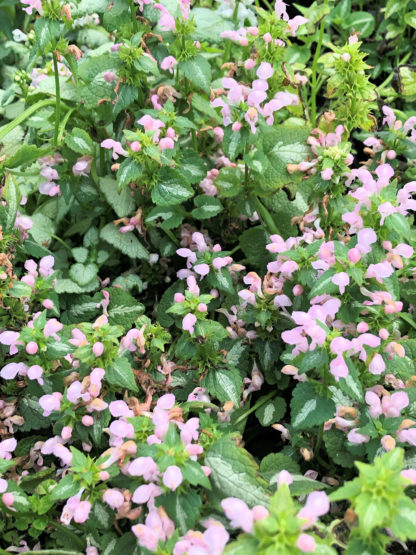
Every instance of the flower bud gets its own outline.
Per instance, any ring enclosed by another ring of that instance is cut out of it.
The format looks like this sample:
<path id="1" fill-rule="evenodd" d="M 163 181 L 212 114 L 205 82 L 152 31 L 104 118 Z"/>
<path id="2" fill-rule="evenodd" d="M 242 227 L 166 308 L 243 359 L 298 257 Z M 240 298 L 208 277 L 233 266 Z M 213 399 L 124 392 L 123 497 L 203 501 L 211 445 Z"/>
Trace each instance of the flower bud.
<path id="1" fill-rule="evenodd" d="M 36 342 L 32 341 L 30 341 L 26 346 L 26 351 L 29 355 L 33 355 L 37 353 L 38 349 L 38 346 Z"/>
<path id="2" fill-rule="evenodd" d="M 88 427 L 93 425 L 94 421 L 93 417 L 89 415 L 84 415 L 81 421 L 84 426 Z"/>
<path id="3" fill-rule="evenodd" d="M 93 345 L 92 349 L 95 356 L 98 357 L 102 355 L 104 351 L 104 346 L 101 342 L 97 342 Z"/>
<path id="4" fill-rule="evenodd" d="M 8 492 L 9 493 L 4 493 L 2 496 L 2 500 L 5 506 L 9 507 L 13 504 L 14 500 L 14 497 L 12 493 Z"/>
<path id="5" fill-rule="evenodd" d="M 361 257 L 361 253 L 358 248 L 351 248 L 348 252 L 348 259 L 350 262 L 355 264 L 356 263 L 360 261 Z"/>

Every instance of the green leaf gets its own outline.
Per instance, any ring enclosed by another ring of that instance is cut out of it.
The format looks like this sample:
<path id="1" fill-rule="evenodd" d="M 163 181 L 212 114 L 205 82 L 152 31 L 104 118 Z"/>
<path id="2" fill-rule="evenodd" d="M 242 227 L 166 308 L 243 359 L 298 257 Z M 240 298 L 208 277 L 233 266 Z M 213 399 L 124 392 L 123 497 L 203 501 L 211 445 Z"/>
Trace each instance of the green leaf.
<path id="1" fill-rule="evenodd" d="M 186 179 L 178 170 L 166 167 L 162 167 L 157 174 L 157 184 L 152 190 L 151 196 L 154 203 L 160 206 L 167 206 L 180 204 L 193 196 L 193 189 L 188 184 Z"/>
<path id="2" fill-rule="evenodd" d="M 388 19 L 395 13 L 400 10 L 400 9 L 403 5 L 403 0 L 388 0 L 385 9 L 385 18 Z"/>
<path id="3" fill-rule="evenodd" d="M 6 158 L 3 163 L 5 167 L 10 168 L 16 168 L 20 166 L 29 164 L 41 157 L 45 154 L 45 150 L 37 147 L 34 145 L 23 144 L 13 155 Z"/>
<path id="4" fill-rule="evenodd" d="M 248 129 L 243 128 L 238 131 L 233 131 L 231 126 L 227 126 L 224 131 L 224 135 L 222 145 L 224 152 L 228 158 L 233 162 L 244 150 L 248 135 Z"/>
<path id="5" fill-rule="evenodd" d="M 281 420 L 285 414 L 286 408 L 286 402 L 282 397 L 277 397 L 270 400 L 254 412 L 259 421 L 262 426 L 268 426 Z"/>
<path id="6" fill-rule="evenodd" d="M 353 399 L 357 401 L 364 402 L 364 395 L 362 386 L 360 381 L 360 377 L 358 372 L 352 360 L 348 357 L 344 357 L 348 368 L 349 372 L 346 378 L 339 378 L 338 385 L 342 392 L 348 395 Z"/>
<path id="7" fill-rule="evenodd" d="M 239 242 L 242 250 L 246 257 L 250 260 L 250 264 L 264 268 L 270 259 L 266 246 L 270 241 L 269 237 L 262 226 L 256 226 L 245 231 L 241 234 Z"/>
<path id="8" fill-rule="evenodd" d="M 47 18 L 40 18 L 35 21 L 34 28 L 35 32 L 36 44 L 38 48 L 42 54 L 46 51 L 48 46 L 51 41 L 54 42 L 59 35 L 60 30 L 60 26 L 58 21 Z"/>
<path id="9" fill-rule="evenodd" d="M 91 138 L 85 130 L 76 127 L 72 129 L 71 133 L 65 137 L 65 142 L 68 147 L 75 152 L 84 155 L 93 153 L 93 142 Z"/>
<path id="10" fill-rule="evenodd" d="M 334 463 L 347 468 L 353 467 L 354 461 L 354 456 L 346 449 L 346 437 L 345 433 L 333 427 L 325 432 L 323 436 L 326 449 L 330 458 Z"/>
<path id="11" fill-rule="evenodd" d="M 297 462 L 290 457 L 281 453 L 271 453 L 262 459 L 260 466 L 260 471 L 263 477 L 269 482 L 274 477 L 282 470 L 286 470 L 292 474 L 300 474 L 300 467 Z"/>
<path id="12" fill-rule="evenodd" d="M 182 535 L 186 533 L 190 529 L 192 529 L 197 521 L 200 517 L 200 511 L 202 504 L 201 498 L 196 491 L 191 490 L 185 493 L 171 492 L 158 497 L 156 502 L 165 509 L 168 515 L 174 522 Z"/>
<path id="13" fill-rule="evenodd" d="M 32 294 L 32 289 L 30 286 L 23 282 L 19 281 L 16 280 L 8 291 L 8 295 L 19 298 L 30 298 Z"/>
<path id="14" fill-rule="evenodd" d="M 109 289 L 110 297 L 110 302 L 108 310 L 109 323 L 113 325 L 120 325 L 129 330 L 140 314 L 141 315 L 144 311 L 144 305 L 137 301 L 133 296 L 119 288 L 113 287 Z"/>
<path id="15" fill-rule="evenodd" d="M 211 487 L 209 480 L 203 471 L 199 463 L 193 460 L 189 460 L 181 467 L 181 471 L 184 479 L 188 481 L 192 485 L 196 486 L 201 485 L 206 489 L 210 489 Z"/>
<path id="16" fill-rule="evenodd" d="M 89 255 L 89 252 L 87 248 L 83 247 L 76 247 L 72 249 L 72 253 L 75 260 L 80 263 L 85 263 Z"/>
<path id="17" fill-rule="evenodd" d="M 210 196 L 206 195 L 200 195 L 194 198 L 194 202 L 197 208 L 192 210 L 192 216 L 197 219 L 205 219 L 213 217 L 220 213 L 223 209 L 221 202 L 215 197 Z"/>
<path id="18" fill-rule="evenodd" d="M 119 229 L 110 222 L 101 229 L 100 236 L 102 239 L 131 258 L 135 258 L 147 260 L 149 256 L 148 252 L 138 240 L 133 232 L 124 233 L 120 233 Z"/>
<path id="19" fill-rule="evenodd" d="M 134 210 L 136 206 L 133 198 L 132 198 L 130 189 L 124 187 L 119 193 L 117 187 L 117 181 L 108 176 L 99 179 L 99 186 L 105 197 L 108 203 L 113 209 L 119 218 L 122 218 L 131 214 Z"/>
<path id="20" fill-rule="evenodd" d="M 69 271 L 69 275 L 73 281 L 82 287 L 88 284 L 97 277 L 98 267 L 96 264 L 91 263 L 89 264 L 77 263 L 72 265 Z"/>
<path id="21" fill-rule="evenodd" d="M 399 70 L 399 85 L 401 94 L 407 98 L 404 100 L 414 100 L 414 97 L 416 97 L 416 72 L 413 67 L 407 66 L 400 66 L 398 72 Z"/>
<path id="22" fill-rule="evenodd" d="M 215 110 L 211 105 L 209 101 L 202 96 L 197 93 L 195 93 L 192 97 L 191 103 L 193 108 L 194 108 L 199 112 L 205 116 L 207 116 L 207 120 L 214 120 L 218 123 L 222 124 L 223 119 Z"/>
<path id="23" fill-rule="evenodd" d="M 21 196 L 18 185 L 14 177 L 8 172 L 5 182 L 5 185 L 2 192 L 2 196 L 8 205 L 4 207 L 0 200 L 0 224 L 4 233 L 8 233 L 12 230 L 14 226 L 19 205 L 21 198 Z"/>
<path id="24" fill-rule="evenodd" d="M 259 476 L 257 464 L 248 452 L 240 446 L 239 448 L 230 437 L 223 437 L 212 444 L 205 456 L 205 463 L 211 470 L 210 479 L 215 493 L 221 499 L 227 497 L 237 497 L 243 500 L 251 507 L 260 504 L 268 506 L 269 502 L 269 496 L 267 492 L 267 483 Z"/>
<path id="25" fill-rule="evenodd" d="M 305 495 L 314 491 L 328 489 L 327 485 L 321 482 L 316 481 L 301 475 L 292 474 L 293 481 L 289 486 L 292 496 L 296 496 Z"/>
<path id="26" fill-rule="evenodd" d="M 44 246 L 45 243 L 49 243 L 52 236 L 55 232 L 56 226 L 55 222 L 48 217 L 41 213 L 35 213 L 29 218 L 33 221 L 33 225 L 29 232 L 35 242 L 40 244 Z"/>
<path id="27" fill-rule="evenodd" d="M 308 158 L 310 154 L 310 149 L 306 142 L 310 130 L 305 126 L 282 125 L 278 127 L 261 126 L 261 139 L 263 143 L 263 150 L 269 161 L 269 166 L 263 175 L 258 174 L 259 183 L 263 190 L 267 191 L 276 189 L 292 183 L 300 178 L 288 173 L 286 168 L 288 164 L 296 164 Z"/>
<path id="28" fill-rule="evenodd" d="M 165 230 L 173 229 L 179 226 L 182 222 L 184 218 L 185 213 L 181 206 L 155 206 L 151 211 L 146 219 L 146 223 L 153 222 L 159 219 L 163 220 L 159 227 Z"/>
<path id="29" fill-rule="evenodd" d="M 330 295 L 339 291 L 339 287 L 331 281 L 336 272 L 334 268 L 329 268 L 331 269 L 325 271 L 314 284 L 311 289 L 309 293 L 309 299 L 322 294 L 326 294 Z"/>
<path id="30" fill-rule="evenodd" d="M 200 157 L 198 153 L 192 150 L 186 150 L 181 154 L 180 166 L 182 174 L 184 175 L 190 184 L 200 183 L 204 179 L 206 175 L 207 169 L 206 164 L 202 158 Z"/>
<path id="31" fill-rule="evenodd" d="M 394 213 L 387 216 L 384 223 L 389 230 L 397 232 L 399 236 L 407 239 L 410 235 L 411 231 L 409 221 L 404 215 L 398 213 Z"/>
<path id="32" fill-rule="evenodd" d="M 235 406 L 238 406 L 240 400 L 243 383 L 241 375 L 237 368 L 231 367 L 227 369 L 223 368 L 215 369 L 211 368 L 203 379 L 202 384 L 210 395 L 222 402 L 231 401 L 233 402 Z"/>
<path id="33" fill-rule="evenodd" d="M 344 29 L 348 29 L 352 31 L 360 31 L 360 37 L 363 38 L 369 37 L 373 32 L 375 27 L 375 20 L 373 15 L 369 12 L 358 11 L 349 14 L 343 21 L 342 26 Z"/>
<path id="34" fill-rule="evenodd" d="M 80 483 L 74 481 L 74 477 L 68 474 L 63 478 L 61 479 L 56 487 L 51 491 L 50 498 L 55 501 L 60 500 L 64 500 L 75 495 L 80 491 L 81 487 Z"/>
<path id="35" fill-rule="evenodd" d="M 20 413 L 24 419 L 24 424 L 18 428 L 21 432 L 33 430 L 37 430 L 50 427 L 50 417 L 47 418 L 43 416 L 43 411 L 39 403 L 38 398 L 29 396 L 27 393 L 24 398 L 21 399 L 19 406 Z"/>
<path id="36" fill-rule="evenodd" d="M 415 29 L 416 29 L 416 10 L 412 10 L 412 11 L 406 13 L 404 17 L 406 23 Z"/>
<path id="37" fill-rule="evenodd" d="M 330 399 L 318 397 L 312 384 L 305 382 L 297 385 L 293 392 L 291 407 L 292 425 L 298 429 L 308 429 L 323 423 L 334 416 L 336 407 L 334 402 Z"/>
<path id="38" fill-rule="evenodd" d="M 302 359 L 298 367 L 299 374 L 305 373 L 310 370 L 320 368 L 328 363 L 328 358 L 327 354 L 325 350 L 320 348 L 316 348 L 312 351 L 308 351 L 304 354 Z"/>
<path id="39" fill-rule="evenodd" d="M 221 270 L 212 272 L 208 275 L 208 281 L 212 288 L 216 288 L 225 293 L 231 295 L 235 293 L 233 283 L 232 276 L 227 268 L 222 268 Z"/>
<path id="40" fill-rule="evenodd" d="M 217 10 L 203 7 L 196 7 L 192 9 L 192 15 L 196 24 L 196 28 L 193 34 L 193 39 L 201 41 L 207 41 L 213 43 L 218 43 L 222 40 L 220 36 L 221 33 L 226 30 L 234 29 L 234 24 L 231 20 L 225 19 L 221 16 Z"/>
<path id="41" fill-rule="evenodd" d="M 127 389 L 131 391 L 138 391 L 133 371 L 131 366 L 127 358 L 122 357 L 117 359 L 114 363 L 107 368 L 105 376 L 105 380 L 112 385 L 123 389 Z"/>
<path id="42" fill-rule="evenodd" d="M 180 62 L 179 67 L 180 72 L 198 88 L 203 89 L 206 93 L 210 94 L 211 78 L 211 67 L 208 61 L 202 55 L 197 55 L 196 57 Z"/>
<path id="43" fill-rule="evenodd" d="M 118 189 L 120 190 L 125 187 L 130 183 L 136 181 L 143 173 L 141 165 L 136 162 L 131 158 L 126 158 L 121 164 L 117 172 L 117 177 Z M 130 194 L 131 191 L 127 189 L 126 194 Z"/>
<path id="44" fill-rule="evenodd" d="M 340 25 L 344 19 L 351 13 L 351 0 L 342 0 L 331 10 L 330 15 L 331 20 Z"/>
<path id="45" fill-rule="evenodd" d="M 243 189 L 242 182 L 242 175 L 241 171 L 237 168 L 226 167 L 221 169 L 217 177 L 214 181 L 215 186 L 218 188 L 222 197 L 234 197 L 241 193 Z"/>
<path id="46" fill-rule="evenodd" d="M 85 293 L 93 291 L 100 287 L 100 283 L 98 279 L 94 280 L 86 285 L 85 286 L 81 286 L 76 283 L 70 279 L 63 279 L 59 278 L 55 287 L 55 292 L 59 294 L 62 293 Z"/>

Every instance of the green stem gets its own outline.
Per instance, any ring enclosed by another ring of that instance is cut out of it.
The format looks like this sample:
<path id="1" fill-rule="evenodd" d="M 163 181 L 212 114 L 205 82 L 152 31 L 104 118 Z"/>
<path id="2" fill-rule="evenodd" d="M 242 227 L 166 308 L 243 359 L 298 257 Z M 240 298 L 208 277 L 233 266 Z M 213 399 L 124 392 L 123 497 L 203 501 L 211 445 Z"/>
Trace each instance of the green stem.
<path id="1" fill-rule="evenodd" d="M 198 152 L 198 143 L 196 134 L 195 129 L 191 129 L 191 132 L 193 144 L 194 149 Z"/>
<path id="2" fill-rule="evenodd" d="M 55 84 L 56 101 L 55 108 L 55 125 L 54 138 L 53 143 L 55 147 L 58 146 L 58 139 L 60 124 L 60 86 L 58 68 L 57 59 L 55 51 L 53 53 L 53 61 Z"/>
<path id="3" fill-rule="evenodd" d="M 325 24 L 325 17 L 323 17 L 320 26 L 318 40 L 313 60 L 312 69 L 311 99 L 311 118 L 313 127 L 317 126 L 316 125 L 316 118 L 317 114 L 316 97 L 319 89 L 318 86 L 318 78 L 317 74 L 318 58 L 319 60 L 323 40 Z"/>
<path id="4" fill-rule="evenodd" d="M 272 234 L 280 234 L 278 229 L 276 226 L 270 213 L 267 209 L 261 202 L 258 197 L 255 197 L 256 210 L 258 214 L 260 219 L 264 222 L 264 224 L 268 231 Z"/>
<path id="5" fill-rule="evenodd" d="M 61 142 L 63 137 L 64 130 L 65 132 L 66 125 L 70 117 L 75 110 L 75 108 L 72 108 L 68 110 L 68 111 L 65 115 L 60 126 L 59 132 L 58 135 L 58 146 Z"/>
<path id="6" fill-rule="evenodd" d="M 377 91 L 380 95 L 380 93 L 392 80 L 394 76 L 394 72 L 390 72 L 392 73 L 377 87 Z M 408 52 L 398 63 L 397 65 L 400 66 L 407 62 L 407 60 L 411 57 L 412 53 L 413 52 Z"/>
<path id="7" fill-rule="evenodd" d="M 174 243 L 177 247 L 178 246 L 180 245 L 179 240 L 178 240 L 170 229 L 164 229 L 165 232 L 168 236 Z"/>
<path id="8" fill-rule="evenodd" d="M 69 250 L 72 252 L 72 250 L 66 242 L 59 237 L 55 235 L 52 234 L 51 237 L 58 241 L 60 243 L 64 246 Z"/>
<path id="9" fill-rule="evenodd" d="M 133 29 L 133 33 L 135 33 L 138 31 L 137 16 L 137 7 L 134 2 L 133 0 L 130 4 L 131 17 Z"/>
<path id="10" fill-rule="evenodd" d="M 12 121 L 5 125 L 0 128 L 0 141 L 9 133 L 16 127 L 22 123 L 34 113 L 47 106 L 55 104 L 55 99 L 44 99 L 34 104 L 28 108 Z"/>
<path id="11" fill-rule="evenodd" d="M 252 407 L 242 414 L 237 418 L 234 424 L 237 425 L 248 417 L 248 415 L 254 412 L 269 400 L 275 396 L 276 396 L 276 392 L 275 391 L 271 391 L 266 395 L 260 398 Z"/>
<path id="12" fill-rule="evenodd" d="M 231 255 L 232 255 L 236 252 L 242 248 L 240 247 L 242 246 L 238 245 L 228 253 Z"/>

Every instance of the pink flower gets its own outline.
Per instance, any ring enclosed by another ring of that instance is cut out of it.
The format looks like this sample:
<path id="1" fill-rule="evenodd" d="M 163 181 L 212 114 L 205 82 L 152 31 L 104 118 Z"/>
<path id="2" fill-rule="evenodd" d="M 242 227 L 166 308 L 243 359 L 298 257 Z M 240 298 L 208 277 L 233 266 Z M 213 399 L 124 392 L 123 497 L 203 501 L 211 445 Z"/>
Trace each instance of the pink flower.
<path id="1" fill-rule="evenodd" d="M 74 511 L 73 518 L 76 523 L 84 523 L 88 519 L 91 508 L 91 505 L 89 501 L 85 500 L 86 501 L 81 501 L 76 507 Z"/>
<path id="2" fill-rule="evenodd" d="M 44 334 L 45 338 L 52 337 L 57 341 L 60 341 L 60 339 L 58 335 L 57 336 L 57 332 L 61 331 L 63 327 L 63 324 L 58 321 L 58 320 L 54 318 L 47 321 L 44 328 Z"/>
<path id="3" fill-rule="evenodd" d="M 354 444 L 360 444 L 368 442 L 371 438 L 368 436 L 357 432 L 358 428 L 353 428 L 348 434 L 348 441 Z"/>
<path id="4" fill-rule="evenodd" d="M 21 3 L 27 5 L 27 7 L 21 9 L 24 11 L 28 14 L 31 15 L 33 12 L 33 10 L 36 10 L 41 16 L 43 12 L 42 9 L 42 4 L 41 0 L 21 0 Z"/>
<path id="5" fill-rule="evenodd" d="M 124 497 L 122 493 L 118 490 L 116 489 L 107 489 L 103 494 L 103 500 L 113 509 L 118 509 L 123 505 L 124 501 Z"/>
<path id="6" fill-rule="evenodd" d="M 43 416 L 47 417 L 54 411 L 59 411 L 60 409 L 62 394 L 58 392 L 55 392 L 49 395 L 44 395 L 39 399 L 39 403 L 43 410 Z"/>
<path id="7" fill-rule="evenodd" d="M 392 418 L 399 417 L 402 410 L 409 405 L 409 398 L 406 392 L 397 392 L 390 395 L 384 395 L 381 403 L 381 407 L 384 414 L 388 418 Z"/>
<path id="8" fill-rule="evenodd" d="M 326 493 L 318 491 L 317 492 L 313 492 L 308 495 L 305 506 L 300 510 L 297 516 L 301 519 L 305 519 L 306 523 L 302 525 L 302 529 L 308 528 L 310 526 L 317 520 L 317 518 L 325 514 L 329 511 L 329 499 Z"/>
<path id="9" fill-rule="evenodd" d="M 93 352 L 96 357 L 100 357 L 103 354 L 104 350 L 104 345 L 100 342 L 95 342 L 92 348 Z"/>
<path id="10" fill-rule="evenodd" d="M 14 495 L 10 492 L 8 493 L 4 493 L 2 496 L 2 501 L 4 504 L 5 505 L 9 507 L 13 505 L 14 501 Z"/>
<path id="11" fill-rule="evenodd" d="M 176 59 L 172 56 L 166 56 L 162 61 L 160 67 L 164 70 L 168 70 L 172 75 L 173 73 L 173 67 L 175 67 L 178 63 Z"/>
<path id="12" fill-rule="evenodd" d="M 244 532 L 249 533 L 253 530 L 253 516 L 252 512 L 244 501 L 237 498 L 231 498 L 222 499 L 221 506 L 230 522 L 231 527 L 236 528 L 241 528 Z"/>
<path id="13" fill-rule="evenodd" d="M 161 11 L 161 16 L 159 20 L 159 25 L 162 31 L 176 31 L 176 24 L 175 19 L 163 5 L 156 3 L 153 7 Z"/>
<path id="14" fill-rule="evenodd" d="M 298 15 L 292 19 L 288 21 L 288 26 L 290 30 L 292 38 L 293 36 L 294 38 L 296 31 L 297 31 L 299 26 L 308 22 L 308 19 L 302 16 Z"/>
<path id="15" fill-rule="evenodd" d="M 170 465 L 166 470 L 163 475 L 162 479 L 164 485 L 173 491 L 175 491 L 180 484 L 182 483 L 183 479 L 182 473 L 179 467 L 175 465 Z"/>
<path id="16" fill-rule="evenodd" d="M 110 401 L 109 408 L 111 415 L 117 418 L 120 417 L 133 417 L 134 415 L 133 411 L 129 408 L 125 401 L 120 400 L 116 400 L 111 402 Z"/>
<path id="17" fill-rule="evenodd" d="M 350 280 L 348 274 L 344 272 L 341 272 L 334 275 L 331 280 L 335 285 L 339 286 L 340 293 L 344 295 L 345 289 L 345 288 L 350 282 Z"/>
<path id="18" fill-rule="evenodd" d="M 278 473 L 277 478 L 277 483 L 278 489 L 282 484 L 286 484 L 288 486 L 293 482 L 293 478 L 289 472 L 285 470 L 282 470 Z"/>
<path id="19" fill-rule="evenodd" d="M 331 361 L 330 366 L 330 371 L 333 375 L 336 381 L 339 381 L 340 378 L 346 378 L 349 372 L 348 367 L 343 356 L 341 354 Z"/>
<path id="20" fill-rule="evenodd" d="M 11 454 L 16 448 L 17 444 L 17 440 L 14 438 L 10 438 L 4 440 L 0 442 L 0 459 L 4 459 L 9 460 L 11 459 Z"/>
<path id="21" fill-rule="evenodd" d="M 387 278 L 394 273 L 393 266 L 389 262 L 385 261 L 378 263 L 374 264 L 370 264 L 366 272 L 365 277 L 368 278 L 374 278 L 380 283 L 382 283 L 383 278 Z"/>
<path id="22" fill-rule="evenodd" d="M 5 331 L 0 334 L 0 344 L 5 345 L 10 347 L 9 352 L 10 355 L 15 355 L 18 351 L 18 345 L 23 345 L 23 342 L 19 340 L 20 333 L 12 331 Z"/>
<path id="23" fill-rule="evenodd" d="M 386 366 L 384 361 L 381 355 L 377 353 L 373 357 L 369 365 L 369 370 L 372 374 L 377 375 L 378 375 L 382 374 L 385 370 Z"/>
<path id="24" fill-rule="evenodd" d="M 41 386 L 44 383 L 42 378 L 43 370 L 41 366 L 37 365 L 32 365 L 34 366 L 29 367 L 27 373 L 28 378 L 31 380 L 36 380 Z"/>
<path id="25" fill-rule="evenodd" d="M 189 313 L 183 318 L 182 323 L 182 328 L 187 331 L 192 335 L 194 332 L 194 326 L 197 320 L 196 316 L 191 313 Z"/>
<path id="26" fill-rule="evenodd" d="M 126 156 L 128 155 L 127 151 L 123 149 L 123 148 L 120 142 L 114 140 L 109 138 L 101 142 L 101 147 L 107 149 L 112 149 L 112 156 L 115 161 L 119 158 L 119 155 Z"/>
<path id="27" fill-rule="evenodd" d="M 170 150 L 174 149 L 174 141 L 173 139 L 168 137 L 163 137 L 165 138 L 160 139 L 159 144 L 159 149 L 162 150 L 170 149 Z"/>
<path id="28" fill-rule="evenodd" d="M 15 379 L 17 375 L 25 375 L 27 371 L 27 366 L 23 362 L 19 363 L 9 363 L 4 366 L 0 372 L 0 376 L 4 379 L 8 380 Z"/>
<path id="29" fill-rule="evenodd" d="M 142 476 L 144 480 L 149 481 L 156 481 L 160 475 L 158 466 L 154 460 L 150 457 L 140 457 L 133 460 L 129 465 L 127 470 L 129 475 L 134 476 Z"/>
<path id="30" fill-rule="evenodd" d="M 134 491 L 132 499 L 133 503 L 142 504 L 155 501 L 153 499 L 163 493 L 162 489 L 155 484 L 151 483 L 152 484 L 145 484 L 140 486 Z"/>
<path id="31" fill-rule="evenodd" d="M 314 552 L 316 549 L 316 543 L 314 538 L 310 535 L 303 533 L 298 537 L 296 544 L 297 547 L 303 552 Z"/>
<path id="32" fill-rule="evenodd" d="M 331 179 L 334 172 L 333 173 L 333 169 L 329 168 L 327 168 L 321 171 L 321 176 L 323 180 L 329 180 Z"/>

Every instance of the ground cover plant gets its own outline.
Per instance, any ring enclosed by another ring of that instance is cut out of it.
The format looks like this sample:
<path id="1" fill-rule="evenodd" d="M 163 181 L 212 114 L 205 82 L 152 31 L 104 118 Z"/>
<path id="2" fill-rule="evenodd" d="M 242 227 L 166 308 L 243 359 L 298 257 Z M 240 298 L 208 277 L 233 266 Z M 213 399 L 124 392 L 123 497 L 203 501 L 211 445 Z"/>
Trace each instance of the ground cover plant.
<path id="1" fill-rule="evenodd" d="M 253 1 L 125 0 L 4 0 L 0 2 L 0 489 L 0 551 L 60 555 L 171 554 L 175 555 L 341 553 L 353 555 L 416 552 L 416 319 L 415 251 L 416 131 L 415 1 L 320 0 L 290 4 Z"/>

